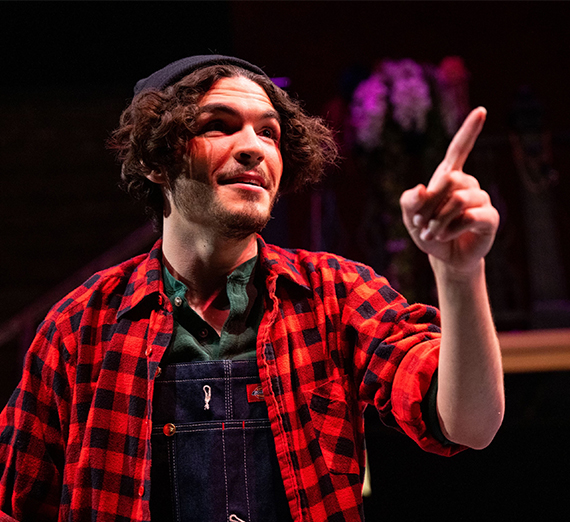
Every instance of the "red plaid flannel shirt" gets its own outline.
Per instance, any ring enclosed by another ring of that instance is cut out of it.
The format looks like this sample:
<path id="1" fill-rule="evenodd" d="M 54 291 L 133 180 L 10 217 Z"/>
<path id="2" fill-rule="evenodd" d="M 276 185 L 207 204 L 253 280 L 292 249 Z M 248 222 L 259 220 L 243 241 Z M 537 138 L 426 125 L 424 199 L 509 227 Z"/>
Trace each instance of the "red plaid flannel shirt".
<path id="1" fill-rule="evenodd" d="M 461 448 L 441 445 L 428 433 L 419 408 L 437 365 L 439 340 L 438 313 L 434 308 L 409 304 L 368 267 L 331 255 L 281 249 L 261 242 L 260 258 L 267 275 L 266 310 L 258 332 L 258 362 L 282 474 L 293 518 L 299 521 L 353 521 L 362 519 L 361 485 L 364 467 L 364 436 L 363 409 L 373 403 L 386 423 L 398 427 L 428 451 L 449 455 Z M 172 307 L 164 292 L 161 273 L 161 242 L 148 253 L 96 274 L 54 307 L 43 322 L 26 358 L 22 380 L 0 417 L 0 520 L 129 522 L 150 520 L 151 414 L 154 378 L 173 330 Z"/>

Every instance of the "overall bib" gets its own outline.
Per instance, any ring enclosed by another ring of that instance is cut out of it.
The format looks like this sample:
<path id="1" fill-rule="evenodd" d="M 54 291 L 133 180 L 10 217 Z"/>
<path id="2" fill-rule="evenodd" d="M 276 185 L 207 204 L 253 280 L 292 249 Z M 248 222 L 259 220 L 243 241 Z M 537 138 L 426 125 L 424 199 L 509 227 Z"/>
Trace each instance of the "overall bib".
<path id="1" fill-rule="evenodd" d="M 215 361 L 169 364 L 155 383 L 152 439 L 151 497 L 150 504 L 152 522 L 291 522 L 291 518 L 277 461 L 272 433 L 255 360 L 219 360 Z"/>

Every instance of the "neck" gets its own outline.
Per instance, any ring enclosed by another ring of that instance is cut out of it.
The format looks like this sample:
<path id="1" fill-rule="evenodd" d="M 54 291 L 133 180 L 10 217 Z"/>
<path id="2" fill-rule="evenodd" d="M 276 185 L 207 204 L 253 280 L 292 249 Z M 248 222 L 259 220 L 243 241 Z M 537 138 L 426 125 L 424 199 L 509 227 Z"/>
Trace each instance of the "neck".
<path id="1" fill-rule="evenodd" d="M 230 239 L 222 237 L 210 229 L 206 230 L 198 226 L 186 226 L 182 229 L 175 226 L 166 218 L 164 222 L 163 245 L 164 262 L 173 276 L 185 283 L 188 288 L 187 298 L 190 305 L 198 312 L 211 306 L 222 292 L 225 288 L 228 275 L 241 264 L 257 254 L 257 244 L 256 235 L 252 234 L 244 239 Z"/>

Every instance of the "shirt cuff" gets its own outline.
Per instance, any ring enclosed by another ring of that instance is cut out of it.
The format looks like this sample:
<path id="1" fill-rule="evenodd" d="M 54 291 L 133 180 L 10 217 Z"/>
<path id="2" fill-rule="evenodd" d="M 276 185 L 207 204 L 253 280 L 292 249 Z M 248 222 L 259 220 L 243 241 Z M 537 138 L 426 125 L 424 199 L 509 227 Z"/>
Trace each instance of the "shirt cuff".
<path id="1" fill-rule="evenodd" d="M 446 438 L 442 432 L 437 411 L 438 372 L 436 370 L 433 376 L 427 393 L 423 399 L 421 405 L 422 416 L 428 430 L 437 441 L 444 445 L 452 445 L 453 443 Z"/>

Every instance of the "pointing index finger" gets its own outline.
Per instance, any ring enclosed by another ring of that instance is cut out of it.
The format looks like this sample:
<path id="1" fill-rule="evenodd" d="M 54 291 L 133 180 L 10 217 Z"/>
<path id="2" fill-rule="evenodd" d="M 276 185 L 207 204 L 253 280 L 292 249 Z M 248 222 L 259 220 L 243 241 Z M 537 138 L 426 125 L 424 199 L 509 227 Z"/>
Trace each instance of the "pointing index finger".
<path id="1" fill-rule="evenodd" d="M 487 112 L 484 107 L 478 107 L 469 114 L 453 138 L 448 148 L 444 159 L 444 163 L 453 170 L 462 170 L 469 154 L 473 148 L 474 144 L 482 129 L 486 118 Z"/>
<path id="2" fill-rule="evenodd" d="M 486 118 L 487 112 L 484 107 L 479 107 L 471 111 L 453 138 L 447 150 L 445 157 L 434 173 L 427 186 L 427 192 L 430 196 L 429 210 L 433 211 L 444 199 L 450 181 L 447 174 L 453 171 L 462 171 L 465 163 L 483 127 Z"/>

